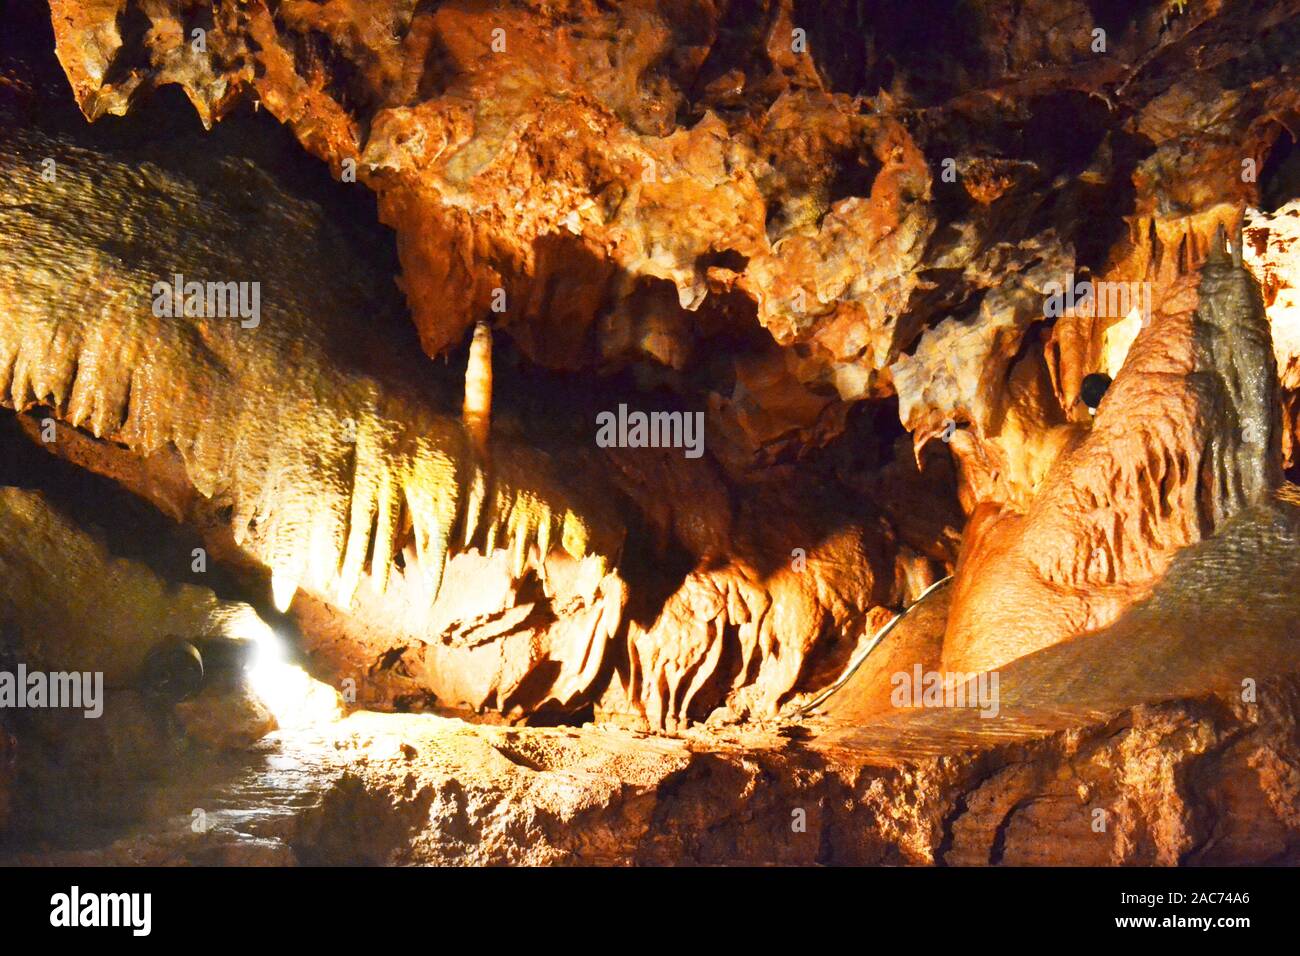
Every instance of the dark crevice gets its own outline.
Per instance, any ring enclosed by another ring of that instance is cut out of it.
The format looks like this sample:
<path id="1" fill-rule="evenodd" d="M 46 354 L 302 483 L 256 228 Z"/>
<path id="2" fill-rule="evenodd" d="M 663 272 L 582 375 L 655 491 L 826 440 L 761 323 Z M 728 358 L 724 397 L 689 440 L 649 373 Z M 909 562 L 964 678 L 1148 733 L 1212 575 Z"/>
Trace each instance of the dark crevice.
<path id="1" fill-rule="evenodd" d="M 1279 125 L 1259 175 L 1259 188 L 1261 199 L 1261 209 L 1265 212 L 1274 212 L 1291 200 L 1300 197 L 1300 149 L 1296 149 L 1296 138 L 1287 130 Z"/>

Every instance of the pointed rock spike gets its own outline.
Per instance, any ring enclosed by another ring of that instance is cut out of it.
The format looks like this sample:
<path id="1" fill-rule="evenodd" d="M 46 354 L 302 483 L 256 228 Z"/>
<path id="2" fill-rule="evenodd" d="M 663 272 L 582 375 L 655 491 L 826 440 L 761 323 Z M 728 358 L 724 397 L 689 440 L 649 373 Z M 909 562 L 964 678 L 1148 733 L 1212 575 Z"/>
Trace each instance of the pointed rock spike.
<path id="1" fill-rule="evenodd" d="M 490 325 L 485 321 L 479 321 L 476 325 L 472 337 L 466 371 L 463 405 L 463 421 L 476 452 L 485 456 L 487 452 L 490 429 L 493 380 L 492 371 L 492 335 Z"/>

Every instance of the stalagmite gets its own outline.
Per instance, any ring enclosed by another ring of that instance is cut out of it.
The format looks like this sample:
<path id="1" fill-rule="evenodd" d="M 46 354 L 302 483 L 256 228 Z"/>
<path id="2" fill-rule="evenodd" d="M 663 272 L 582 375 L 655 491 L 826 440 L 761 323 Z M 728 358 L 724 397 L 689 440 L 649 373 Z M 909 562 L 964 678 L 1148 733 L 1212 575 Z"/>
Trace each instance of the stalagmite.
<path id="1" fill-rule="evenodd" d="M 959 673 L 996 668 L 1016 658 L 1113 623 L 1123 611 L 1150 593 L 1177 552 L 1215 533 L 1247 507 L 1259 504 L 1282 484 L 1279 385 L 1267 319 L 1258 283 L 1239 263 L 1240 240 L 1230 255 L 1221 229 L 1200 268 L 1178 281 L 1138 336 L 1086 435 L 1054 461 L 1038 492 L 1024 509 L 989 513 L 966 534 L 943 649 L 944 667 Z"/>

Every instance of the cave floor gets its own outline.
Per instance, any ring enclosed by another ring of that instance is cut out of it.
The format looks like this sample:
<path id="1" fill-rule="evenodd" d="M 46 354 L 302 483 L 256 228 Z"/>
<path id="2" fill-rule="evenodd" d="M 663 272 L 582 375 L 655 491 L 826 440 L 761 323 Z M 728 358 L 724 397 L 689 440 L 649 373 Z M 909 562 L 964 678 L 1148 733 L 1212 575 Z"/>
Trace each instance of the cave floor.
<path id="1" fill-rule="evenodd" d="M 1102 712 L 1010 709 L 991 722 L 974 710 L 912 710 L 851 729 L 827 717 L 761 727 L 697 729 L 673 738 L 599 727 L 521 728 L 476 725 L 439 716 L 364 712 L 307 730 L 274 732 L 246 751 L 193 757 L 121 798 L 134 808 L 131 821 L 69 847 L 54 839 L 10 854 L 5 863 L 58 865 L 567 864 L 1045 864 L 1295 862 L 1300 858 L 1300 745 L 1294 735 L 1300 680 L 1282 677 L 1261 686 L 1261 703 L 1243 703 L 1233 693 L 1219 692 Z"/>

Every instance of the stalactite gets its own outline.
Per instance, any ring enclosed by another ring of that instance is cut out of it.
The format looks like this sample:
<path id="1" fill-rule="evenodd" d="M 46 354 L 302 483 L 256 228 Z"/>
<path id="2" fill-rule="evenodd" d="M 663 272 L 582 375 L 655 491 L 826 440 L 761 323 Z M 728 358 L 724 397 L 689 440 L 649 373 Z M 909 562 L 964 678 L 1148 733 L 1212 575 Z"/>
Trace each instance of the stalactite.
<path id="1" fill-rule="evenodd" d="M 615 554 L 619 532 L 607 523 L 599 534 L 545 456 L 507 444 L 488 449 L 491 395 L 490 334 L 484 325 L 476 335 L 466 382 L 464 424 L 439 412 L 416 388 L 340 367 L 330 356 L 330 344 L 357 335 L 349 283 L 359 281 L 340 268 L 337 288 L 300 288 L 305 277 L 319 274 L 282 237 L 316 229 L 313 210 L 282 199 L 240 234 L 238 249 L 194 248 L 185 267 L 197 276 L 223 276 L 235 267 L 269 289 L 259 326 L 245 329 L 237 319 L 157 316 L 150 309 L 150 282 L 174 272 L 173 251 L 186 248 L 187 223 L 212 214 L 214 208 L 181 178 L 158 174 L 142 189 L 131 168 L 86 152 L 68 159 L 58 183 L 50 186 L 17 171 L 25 157 L 47 154 L 55 145 L 21 133 L 0 150 L 0 232 L 25 241 L 3 243 L 0 292 L 10 314 L 0 328 L 0 390 L 8 406 L 20 410 L 46 406 L 63 422 L 147 456 L 174 447 L 195 489 L 229 510 L 233 538 L 271 570 L 275 603 L 285 609 L 300 586 L 347 608 L 367 573 L 381 591 L 387 584 L 403 527 L 409 529 L 429 605 L 436 599 L 457 528 L 466 548 L 484 525 L 484 544 L 511 546 L 513 566 L 521 575 L 533 541 L 553 542 L 552 523 L 564 528 L 559 541 L 575 559 L 594 547 Z M 99 252 L 123 231 L 156 238 L 130 267 Z M 236 181 L 249 170 L 236 162 L 223 173 Z M 89 177 L 103 184 L 89 192 L 79 185 Z M 309 316 L 297 302 L 319 303 Z M 428 373 L 411 367 L 412 380 Z"/>
<path id="2" fill-rule="evenodd" d="M 474 328 L 466 369 L 463 408 L 463 419 L 474 449 L 481 457 L 487 458 L 489 445 L 493 380 L 492 373 L 492 334 L 488 322 L 480 321 Z"/>

